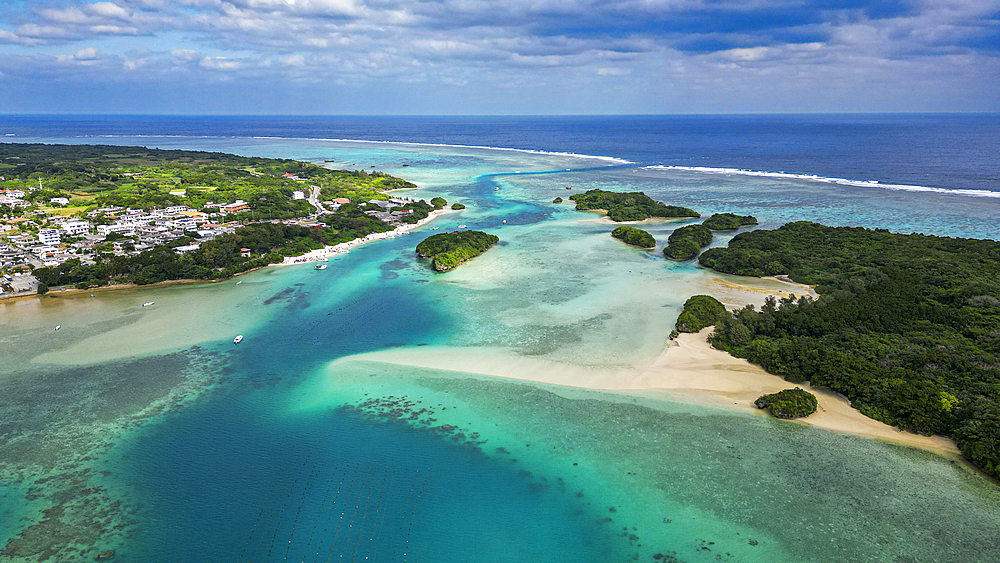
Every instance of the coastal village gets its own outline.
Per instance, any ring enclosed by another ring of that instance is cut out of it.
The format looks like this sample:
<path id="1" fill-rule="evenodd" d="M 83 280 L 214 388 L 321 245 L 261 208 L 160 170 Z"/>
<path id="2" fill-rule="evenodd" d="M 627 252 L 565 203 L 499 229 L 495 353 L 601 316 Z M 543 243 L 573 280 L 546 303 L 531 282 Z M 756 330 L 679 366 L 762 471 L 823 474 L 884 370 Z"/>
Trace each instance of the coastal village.
<path id="1" fill-rule="evenodd" d="M 31 178 L 31 184 L 0 175 L 0 187 L 15 182 L 22 187 L 0 189 L 0 299 L 39 292 L 39 282 L 31 273 L 37 268 L 58 266 L 70 260 L 78 260 L 81 265 L 90 265 L 112 256 L 134 256 L 157 247 L 167 246 L 180 255 L 196 250 L 203 244 L 222 235 L 235 232 L 237 228 L 256 223 L 278 223 L 308 227 L 325 227 L 317 219 L 353 202 L 347 197 L 323 197 L 319 186 L 309 184 L 309 179 L 285 172 L 279 179 L 300 185 L 291 192 L 291 203 L 306 201 L 310 207 L 299 206 L 295 217 L 281 219 L 263 218 L 253 213 L 253 206 L 243 199 L 186 205 L 182 204 L 145 209 L 121 206 L 85 207 L 67 197 L 33 197 L 43 190 L 48 194 L 44 177 Z M 403 207 L 414 202 L 406 197 L 388 197 L 359 202 L 364 214 L 395 228 L 385 233 L 371 234 L 369 238 L 385 238 L 400 233 L 407 224 L 402 220 L 414 211 Z M 321 259 L 318 254 L 288 259 L 287 264 L 323 259 L 332 253 L 327 251 Z M 183 199 L 184 191 L 171 191 L 175 199 Z M 333 253 L 346 251 L 346 247 L 336 249 Z M 250 249 L 241 249 L 246 255 Z"/>

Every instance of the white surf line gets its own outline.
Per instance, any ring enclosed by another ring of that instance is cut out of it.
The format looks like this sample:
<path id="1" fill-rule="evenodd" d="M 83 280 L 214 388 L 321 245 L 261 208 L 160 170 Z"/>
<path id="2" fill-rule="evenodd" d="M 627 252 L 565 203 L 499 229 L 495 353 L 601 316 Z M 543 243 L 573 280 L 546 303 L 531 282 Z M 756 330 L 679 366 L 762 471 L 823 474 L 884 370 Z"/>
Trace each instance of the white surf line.
<path id="1" fill-rule="evenodd" d="M 515 152 L 536 155 L 591 159 L 604 161 L 614 164 L 636 164 L 631 161 L 616 157 L 565 152 L 546 151 L 533 149 L 456 144 L 379 140 L 334 138 L 290 137 L 268 136 L 228 136 L 196 135 L 176 135 L 162 134 L 158 135 L 144 134 L 126 135 L 108 134 L 106 135 L 77 135 L 76 138 L 157 138 L 180 139 L 186 138 L 201 139 L 244 139 L 309 141 L 364 143 L 422 147 L 457 148 Z"/>
<path id="2" fill-rule="evenodd" d="M 925 192 L 978 197 L 1000 198 L 1000 192 L 986 190 L 958 189 L 899 184 L 888 184 L 873 180 L 854 180 L 805 174 L 759 171 L 747 169 L 663 165 L 644 166 L 643 170 L 668 170 L 715 174 L 751 176 L 785 179 L 802 180 L 857 187 L 877 188 L 901 191 Z"/>

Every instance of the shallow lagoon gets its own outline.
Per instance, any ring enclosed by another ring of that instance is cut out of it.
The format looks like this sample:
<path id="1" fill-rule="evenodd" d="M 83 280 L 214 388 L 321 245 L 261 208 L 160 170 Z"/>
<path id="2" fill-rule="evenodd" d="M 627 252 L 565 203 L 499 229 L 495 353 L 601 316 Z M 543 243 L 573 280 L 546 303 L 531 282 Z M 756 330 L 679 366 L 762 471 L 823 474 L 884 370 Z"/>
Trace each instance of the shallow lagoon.
<path id="1" fill-rule="evenodd" d="M 357 248 L 320 273 L 307 266 L 264 269 L 226 282 L 50 296 L 44 300 L 0 304 L 3 344 L 13 355 L 0 371 L 6 394 L 0 409 L 4 495 L 0 495 L 0 542 L 45 519 L 20 549 L 87 550 L 116 549 L 116 560 L 490 561 L 649 560 L 658 553 L 684 561 L 991 561 L 999 557 L 1000 499 L 996 487 L 963 465 L 918 451 L 740 413 L 643 397 L 542 386 L 396 365 L 335 359 L 388 348 L 474 346 L 571 365 L 632 367 L 659 355 L 683 299 L 710 286 L 710 275 L 689 264 L 671 264 L 610 239 L 605 221 L 550 202 L 567 186 L 642 189 L 660 199 L 700 210 L 754 212 L 767 227 L 794 218 L 971 236 L 994 236 L 997 202 L 933 194 L 875 194 L 867 188 L 822 187 L 755 178 L 726 179 L 612 168 L 602 161 L 482 150 L 274 140 L 166 139 L 156 144 L 377 166 L 419 182 L 419 198 L 438 194 L 477 205 L 434 222 L 444 230 L 463 224 L 497 233 L 504 244 L 448 275 L 433 274 L 411 252 L 427 231 Z M 662 242 L 678 222 L 659 222 L 648 229 Z M 238 348 L 230 342 L 236 332 L 247 336 Z"/>

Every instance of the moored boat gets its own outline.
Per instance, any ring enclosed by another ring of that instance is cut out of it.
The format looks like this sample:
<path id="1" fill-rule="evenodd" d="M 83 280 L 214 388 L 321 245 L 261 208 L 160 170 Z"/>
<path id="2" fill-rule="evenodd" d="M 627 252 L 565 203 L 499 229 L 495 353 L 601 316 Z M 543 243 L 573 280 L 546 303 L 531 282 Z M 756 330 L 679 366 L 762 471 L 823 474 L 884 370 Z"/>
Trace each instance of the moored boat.
<path id="1" fill-rule="evenodd" d="M 234 344 L 238 344 L 243 340 L 244 336 L 242 335 L 238 335 L 234 338 L 233 342 Z"/>

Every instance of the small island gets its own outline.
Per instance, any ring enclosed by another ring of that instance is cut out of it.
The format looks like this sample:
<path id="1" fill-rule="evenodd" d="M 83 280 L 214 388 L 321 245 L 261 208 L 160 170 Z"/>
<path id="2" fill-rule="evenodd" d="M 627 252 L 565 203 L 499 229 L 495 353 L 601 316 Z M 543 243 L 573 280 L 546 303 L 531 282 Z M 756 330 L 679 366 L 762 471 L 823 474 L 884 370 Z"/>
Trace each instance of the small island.
<path id="1" fill-rule="evenodd" d="M 1000 477 L 1000 241 L 892 233 L 884 229 L 826 226 L 810 222 L 794 222 L 775 230 L 757 230 L 736 235 L 726 248 L 713 248 L 700 255 L 701 265 L 724 273 L 755 276 L 787 275 L 793 281 L 815 286 L 820 298 L 768 298 L 759 310 L 749 307 L 722 316 L 711 339 L 713 345 L 795 383 L 807 381 L 845 395 L 861 413 L 898 428 L 926 434 L 942 434 L 955 440 L 964 456 L 993 477 Z"/>
<path id="2" fill-rule="evenodd" d="M 685 301 L 682 311 L 675 324 L 675 333 L 696 333 L 709 326 L 715 325 L 723 316 L 726 311 L 725 306 L 715 298 L 707 295 L 695 295 Z"/>
<path id="3" fill-rule="evenodd" d="M 556 197 L 552 202 L 558 204 L 563 202 L 563 198 L 559 197 Z"/>
<path id="4" fill-rule="evenodd" d="M 654 237 L 647 232 L 640 229 L 627 226 L 619 226 L 612 231 L 611 236 L 630 245 L 642 248 L 654 248 L 656 244 Z"/>
<path id="5" fill-rule="evenodd" d="M 675 230 L 668 238 L 668 245 L 662 250 L 665 257 L 676 260 L 688 260 L 697 256 L 703 247 L 711 243 L 713 236 L 711 231 L 702 224 L 695 224 L 682 227 Z"/>
<path id="6" fill-rule="evenodd" d="M 755 217 L 750 215 L 742 216 L 731 213 L 721 213 L 719 214 L 714 214 L 702 223 L 704 226 L 713 231 L 735 230 L 745 226 L 757 225 L 758 221 Z"/>
<path id="7" fill-rule="evenodd" d="M 598 189 L 594 189 L 581 194 L 570 195 L 569 199 L 575 202 L 577 210 L 604 211 L 611 220 L 616 222 L 633 221 L 640 221 L 654 217 L 669 218 L 697 218 L 701 216 L 691 209 L 675 206 L 669 206 L 653 200 L 642 192 L 629 192 L 625 193 L 613 192 Z"/>
<path id="8" fill-rule="evenodd" d="M 435 197 L 430 200 L 430 204 L 437 210 L 443 209 L 447 205 L 447 201 L 443 198 L 439 197 Z"/>
<path id="9" fill-rule="evenodd" d="M 768 409 L 774 417 L 789 419 L 806 417 L 816 412 L 818 405 L 817 398 L 813 394 L 797 387 L 792 389 L 786 389 L 776 393 L 764 395 L 755 400 L 755 406 L 759 409 Z"/>
<path id="10" fill-rule="evenodd" d="M 418 244 L 415 250 L 420 257 L 431 259 L 430 265 L 435 271 L 445 272 L 453 269 L 462 263 L 481 254 L 499 241 L 499 237 L 480 231 L 455 231 L 455 232 L 435 234 Z"/>
<path id="11" fill-rule="evenodd" d="M 464 209 L 467 207 L 465 205 L 457 202 L 451 206 L 452 211 L 453 210 L 459 210 Z"/>

